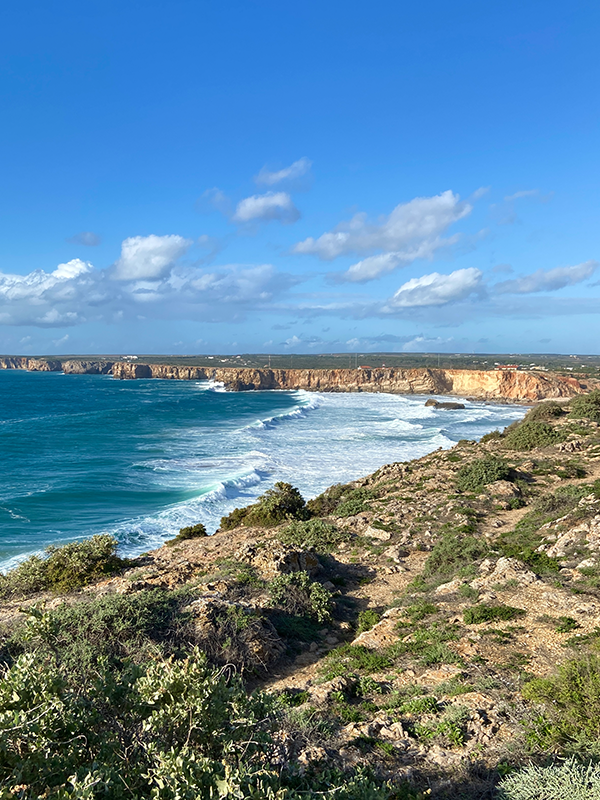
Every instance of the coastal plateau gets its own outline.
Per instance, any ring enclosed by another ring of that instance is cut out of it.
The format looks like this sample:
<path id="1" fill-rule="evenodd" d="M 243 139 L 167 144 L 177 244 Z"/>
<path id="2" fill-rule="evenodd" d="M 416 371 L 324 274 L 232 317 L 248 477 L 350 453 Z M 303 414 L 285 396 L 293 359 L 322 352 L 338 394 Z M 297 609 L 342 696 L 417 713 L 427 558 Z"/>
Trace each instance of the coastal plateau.
<path id="1" fill-rule="evenodd" d="M 40 359 L 24 357 L 2 357 L 0 361 L 0 369 L 20 369 L 32 371 L 60 371 L 70 374 L 110 374 L 119 379 L 142 379 L 155 378 L 181 380 L 211 380 L 221 383 L 229 391 L 272 390 L 301 390 L 327 392 L 382 392 L 398 394 L 415 394 L 458 395 L 480 400 L 495 400 L 526 403 L 545 399 L 568 398 L 587 391 L 588 385 L 570 377 L 549 373 L 514 370 L 490 370 L 373 368 L 345 369 L 284 369 L 212 368 L 116 361 Z"/>

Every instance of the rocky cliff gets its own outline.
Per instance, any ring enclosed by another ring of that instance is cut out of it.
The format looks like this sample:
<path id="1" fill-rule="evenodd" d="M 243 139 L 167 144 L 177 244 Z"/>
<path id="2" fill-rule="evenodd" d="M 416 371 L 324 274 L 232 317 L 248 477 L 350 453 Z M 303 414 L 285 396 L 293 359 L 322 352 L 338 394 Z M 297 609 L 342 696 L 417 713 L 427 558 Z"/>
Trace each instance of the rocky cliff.
<path id="1" fill-rule="evenodd" d="M 386 368 L 378 369 L 326 369 L 320 370 L 207 368 L 121 363 L 115 363 L 111 373 L 117 378 L 211 379 L 223 383 L 226 388 L 233 391 L 276 389 L 333 392 L 384 392 L 398 394 L 447 394 L 467 396 L 479 399 L 499 399 L 517 402 L 531 402 L 549 398 L 570 397 L 585 391 L 587 387 L 575 379 L 556 375 L 514 371 L 506 372 L 496 371 Z"/>
<path id="2" fill-rule="evenodd" d="M 588 387 L 573 378 L 547 373 L 500 371 L 383 368 L 378 369 L 268 369 L 208 368 L 202 367 L 72 359 L 63 361 L 20 357 L 2 357 L 0 361 L 0 369 L 22 369 L 32 371 L 60 371 L 73 374 L 110 374 L 119 379 L 157 378 L 179 380 L 212 380 L 222 383 L 229 391 L 268 390 L 300 390 L 330 392 L 381 392 L 399 394 L 444 394 L 465 396 L 483 400 L 500 400 L 516 402 L 533 402 L 545 399 L 569 397 L 585 392 Z"/>

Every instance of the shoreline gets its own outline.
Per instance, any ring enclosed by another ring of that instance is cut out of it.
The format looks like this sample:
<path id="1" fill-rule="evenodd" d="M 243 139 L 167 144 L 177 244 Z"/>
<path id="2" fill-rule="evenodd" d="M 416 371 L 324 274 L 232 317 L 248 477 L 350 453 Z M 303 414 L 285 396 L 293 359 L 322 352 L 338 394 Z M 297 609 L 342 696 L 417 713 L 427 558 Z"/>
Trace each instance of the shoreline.
<path id="1" fill-rule="evenodd" d="M 570 398 L 590 390 L 590 383 L 548 372 L 543 374 L 522 370 L 479 370 L 422 368 L 288 369 L 217 367 L 199 367 L 102 360 L 45 359 L 16 356 L 0 357 L 0 370 L 23 370 L 31 372 L 63 372 L 67 374 L 86 374 L 109 375 L 120 380 L 151 379 L 155 378 L 171 380 L 211 380 L 222 384 L 226 390 L 234 392 L 276 389 L 350 393 L 380 393 L 415 395 L 450 395 L 474 400 L 504 403 L 529 404 L 548 399 Z"/>

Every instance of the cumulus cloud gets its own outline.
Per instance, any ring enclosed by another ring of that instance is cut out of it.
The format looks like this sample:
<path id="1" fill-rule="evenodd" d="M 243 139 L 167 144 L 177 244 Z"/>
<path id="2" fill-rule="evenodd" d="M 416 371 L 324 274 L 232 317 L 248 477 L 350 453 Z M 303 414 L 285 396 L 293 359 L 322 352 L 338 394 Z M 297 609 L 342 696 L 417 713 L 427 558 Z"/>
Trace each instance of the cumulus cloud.
<path id="1" fill-rule="evenodd" d="M 43 327 L 54 327 L 67 324 L 76 324 L 80 319 L 77 309 L 72 307 L 78 305 L 81 292 L 89 288 L 93 265 L 76 258 L 66 263 L 59 264 L 55 270 L 49 273 L 39 269 L 25 275 L 0 273 L 0 324 L 31 324 Z M 66 304 L 69 308 L 61 309 Z"/>
<path id="2" fill-rule="evenodd" d="M 531 274 L 496 284 L 494 288 L 497 293 L 524 294 L 545 291 L 555 291 L 581 282 L 592 276 L 599 265 L 597 261 L 590 260 L 580 264 L 568 267 L 559 267 L 548 270 L 540 269 Z"/>
<path id="3" fill-rule="evenodd" d="M 95 233 L 90 231 L 83 231 L 66 240 L 70 243 L 82 245 L 87 246 L 98 246 L 101 242 L 101 237 Z"/>
<path id="4" fill-rule="evenodd" d="M 330 232 L 325 233 L 316 239 L 310 237 L 294 245 L 293 252 L 315 255 L 324 260 L 332 260 L 342 255 L 357 254 L 368 256 L 350 267 L 343 277 L 351 281 L 366 281 L 423 257 L 431 257 L 437 248 L 450 244 L 451 240 L 444 240 L 440 237 L 451 225 L 469 214 L 473 208 L 469 203 L 461 202 L 459 196 L 449 190 L 433 197 L 419 197 L 395 207 L 391 213 L 374 223 L 369 221 L 364 213 L 358 213 L 349 221 L 341 223 Z"/>
<path id="5" fill-rule="evenodd" d="M 294 181 L 307 175 L 313 163 L 308 158 L 302 157 L 287 167 L 277 171 L 270 171 L 264 166 L 255 178 L 255 182 L 259 185 L 273 186 L 279 183 L 289 181 Z"/>
<path id="6" fill-rule="evenodd" d="M 436 272 L 416 278 L 410 280 L 401 286 L 387 303 L 387 308 L 392 311 L 401 308 L 429 306 L 438 306 L 466 299 L 470 295 L 481 290 L 481 284 L 482 272 L 474 267 L 455 271 L 447 275 L 440 274 Z"/>
<path id="7" fill-rule="evenodd" d="M 128 281 L 137 280 L 155 280 L 164 276 L 174 264 L 189 248 L 193 242 L 178 235 L 170 235 L 162 236 L 150 235 L 145 237 L 139 236 L 126 238 L 122 243 L 121 256 L 114 266 L 113 277 L 118 280 Z"/>
<path id="8" fill-rule="evenodd" d="M 294 204 L 289 194 L 285 192 L 268 192 L 261 195 L 254 195 L 240 201 L 232 218 L 234 222 L 246 223 L 277 220 L 285 224 L 293 223 L 300 218 L 300 213 Z"/>

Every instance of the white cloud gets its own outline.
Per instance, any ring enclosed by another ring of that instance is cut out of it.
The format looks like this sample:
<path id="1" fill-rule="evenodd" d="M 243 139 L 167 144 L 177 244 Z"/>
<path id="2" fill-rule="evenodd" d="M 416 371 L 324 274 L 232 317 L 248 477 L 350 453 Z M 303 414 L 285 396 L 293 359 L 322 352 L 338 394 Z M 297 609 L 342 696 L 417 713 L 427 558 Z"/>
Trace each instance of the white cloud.
<path id="1" fill-rule="evenodd" d="M 182 285 L 178 287 L 179 292 L 190 297 L 195 294 L 198 301 L 213 303 L 236 304 L 260 303 L 269 301 L 272 297 L 289 287 L 294 281 L 290 276 L 279 273 L 271 264 L 253 266 L 231 266 L 221 271 L 196 275 L 196 271 L 191 271 L 185 277 Z M 173 282 L 180 279 L 174 277 Z"/>
<path id="2" fill-rule="evenodd" d="M 506 202 L 511 202 L 515 200 L 524 198 L 537 196 L 539 193 L 539 189 L 534 189 L 532 190 L 526 190 L 518 191 L 511 195 L 503 197 Z"/>
<path id="3" fill-rule="evenodd" d="M 162 236 L 150 235 L 145 237 L 139 236 L 126 238 L 122 243 L 121 256 L 114 266 L 113 277 L 118 280 L 128 281 L 139 280 L 155 280 L 164 276 L 171 268 L 177 259 L 187 251 L 193 242 L 178 235 L 170 235 Z"/>
<path id="4" fill-rule="evenodd" d="M 482 274 L 480 270 L 473 268 L 468 268 L 455 271 L 446 276 L 436 272 L 417 278 L 411 279 L 400 287 L 388 302 L 386 310 L 392 311 L 398 308 L 404 308 L 428 306 L 438 306 L 465 299 L 471 294 L 480 290 Z"/>
<path id="5" fill-rule="evenodd" d="M 367 255 L 368 257 L 350 267 L 343 277 L 351 281 L 361 281 L 370 280 L 418 258 L 430 257 L 435 250 L 452 242 L 440 238 L 449 226 L 471 213 L 472 205 L 460 201 L 459 197 L 450 190 L 433 197 L 419 197 L 395 207 L 392 212 L 375 223 L 370 223 L 364 213 L 357 214 L 349 221 L 341 223 L 331 232 L 325 233 L 316 239 L 310 237 L 294 246 L 293 252 L 315 255 L 324 260 L 332 260 L 340 256 L 354 253 Z M 381 250 L 381 254 L 370 256 L 369 255 Z"/>
<path id="6" fill-rule="evenodd" d="M 58 280 L 68 280 L 83 275 L 92 271 L 93 267 L 91 263 L 83 261 L 79 259 L 74 259 L 66 263 L 59 264 L 55 270 L 50 275 Z"/>
<path id="7" fill-rule="evenodd" d="M 300 213 L 294 204 L 289 194 L 285 192 L 268 192 L 261 195 L 254 195 L 239 201 L 233 218 L 233 222 L 244 223 L 278 220 L 284 223 L 293 223 L 300 217 Z"/>
<path id="8" fill-rule="evenodd" d="M 591 260 L 569 267 L 559 267 L 548 270 L 540 269 L 533 273 L 522 277 L 496 284 L 494 288 L 497 293 L 523 294 L 544 291 L 555 291 L 570 285 L 576 284 L 592 276 L 598 267 L 598 262 Z"/>
<path id="9" fill-rule="evenodd" d="M 439 337 L 432 338 L 420 335 L 413 338 L 404 345 L 402 349 L 405 352 L 431 352 L 436 346 L 447 345 L 455 340 L 451 337 L 446 339 Z"/>
<path id="10" fill-rule="evenodd" d="M 255 182 L 260 185 L 273 186 L 284 181 L 293 181 L 306 175 L 313 164 L 307 157 L 303 157 L 292 163 L 289 167 L 276 171 L 270 171 L 263 167 L 255 178 Z"/>
<path id="11" fill-rule="evenodd" d="M 231 212 L 231 202 L 224 192 L 217 187 L 213 187 L 204 192 L 196 205 L 198 210 L 203 213 L 208 213 L 215 209 L 226 216 L 230 216 Z"/>
<path id="12" fill-rule="evenodd" d="M 459 240 L 457 235 L 445 239 L 437 238 L 433 240 L 423 242 L 412 248 L 408 247 L 403 251 L 390 252 L 368 257 L 352 265 L 343 275 L 344 280 L 354 282 L 363 282 L 374 279 L 399 267 L 406 266 L 420 258 L 432 258 L 436 250 L 454 244 Z"/>
<path id="13" fill-rule="evenodd" d="M 85 231 L 79 233 L 72 237 L 66 240 L 70 243 L 82 245 L 87 246 L 98 246 L 101 242 L 101 237 L 95 233 L 90 231 Z"/>

